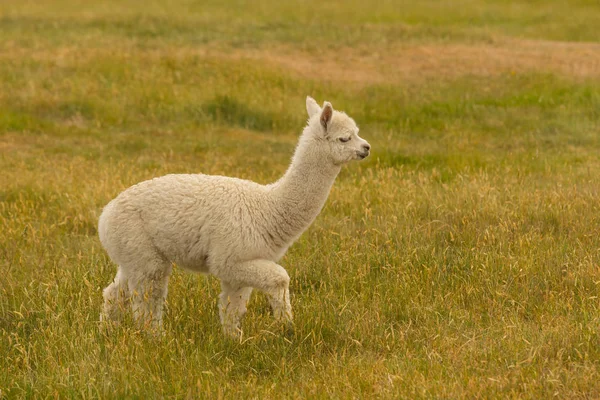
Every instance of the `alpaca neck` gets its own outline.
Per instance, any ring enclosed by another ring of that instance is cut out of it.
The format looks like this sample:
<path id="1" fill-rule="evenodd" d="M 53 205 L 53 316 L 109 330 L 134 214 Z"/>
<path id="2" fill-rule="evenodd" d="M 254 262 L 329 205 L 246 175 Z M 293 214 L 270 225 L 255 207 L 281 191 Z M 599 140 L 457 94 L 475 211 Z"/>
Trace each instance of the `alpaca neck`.
<path id="1" fill-rule="evenodd" d="M 283 221 L 278 221 L 290 237 L 281 239 L 291 239 L 299 235 L 312 223 L 323 207 L 332 186 L 340 170 L 340 166 L 335 165 L 331 162 L 323 148 L 324 143 L 312 137 L 305 132 L 302 136 L 294 155 L 290 166 L 282 178 L 271 186 Z"/>

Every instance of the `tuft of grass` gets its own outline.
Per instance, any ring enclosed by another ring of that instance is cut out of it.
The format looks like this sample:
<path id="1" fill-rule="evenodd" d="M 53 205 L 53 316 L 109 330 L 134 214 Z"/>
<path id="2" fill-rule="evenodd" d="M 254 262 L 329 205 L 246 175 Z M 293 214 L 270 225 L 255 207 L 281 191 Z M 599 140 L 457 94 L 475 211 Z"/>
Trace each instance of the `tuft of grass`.
<path id="1" fill-rule="evenodd" d="M 599 10 L 595 2 L 426 1 L 417 3 L 311 2 L 163 2 L 107 1 L 82 6 L 73 1 L 3 3 L 0 13 L 0 249 L 0 398 L 57 397 L 88 398 L 550 398 L 600 398 L 600 217 L 599 186 L 600 77 L 594 68 Z M 252 296 L 241 343 L 232 343 L 221 335 L 217 307 L 218 280 L 174 270 L 169 289 L 165 337 L 152 340 L 127 322 L 110 333 L 100 329 L 98 318 L 103 290 L 116 271 L 97 239 L 97 219 L 103 206 L 123 189 L 142 180 L 169 173 L 203 173 L 229 175 L 267 183 L 284 173 L 305 120 L 305 95 L 328 101 L 354 118 L 374 149 L 371 158 L 343 169 L 319 218 L 280 262 L 290 272 L 296 334 L 287 338 L 271 319 L 267 300 L 260 293 Z"/>

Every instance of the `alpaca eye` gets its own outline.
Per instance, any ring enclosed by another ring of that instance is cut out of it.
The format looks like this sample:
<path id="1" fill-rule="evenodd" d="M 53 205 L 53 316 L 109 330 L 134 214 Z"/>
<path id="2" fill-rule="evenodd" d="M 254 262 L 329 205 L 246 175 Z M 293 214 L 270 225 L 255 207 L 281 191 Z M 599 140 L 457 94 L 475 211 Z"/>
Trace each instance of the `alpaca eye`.
<path id="1" fill-rule="evenodd" d="M 339 138 L 338 140 L 343 143 L 347 142 L 351 140 L 351 137 L 347 137 L 349 138 Z"/>

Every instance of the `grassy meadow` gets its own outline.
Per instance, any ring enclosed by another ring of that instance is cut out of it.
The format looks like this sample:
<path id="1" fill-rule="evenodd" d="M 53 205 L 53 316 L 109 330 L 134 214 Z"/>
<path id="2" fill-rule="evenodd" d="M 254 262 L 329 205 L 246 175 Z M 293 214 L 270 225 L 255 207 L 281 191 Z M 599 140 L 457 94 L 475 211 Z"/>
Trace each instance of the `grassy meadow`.
<path id="1" fill-rule="evenodd" d="M 115 1 L 44 0 L 35 2 L 5 1 L 0 4 L 0 393 L 0 398 L 410 398 L 600 398 L 600 4 L 593 0 L 554 1 L 447 0 L 362 2 L 276 1 Z M 127 323 L 109 334 L 98 329 L 103 289 L 116 273 L 97 236 L 97 219 L 103 206 L 129 185 L 168 173 L 203 173 L 236 176 L 267 184 L 284 173 L 306 119 L 305 95 L 328 101 L 354 118 L 374 150 L 368 160 L 344 167 L 320 216 L 280 262 L 290 272 L 296 334 L 286 337 L 272 320 L 266 298 L 256 291 L 251 300 L 241 344 L 222 337 L 217 308 L 218 280 L 175 269 L 169 287 L 165 337 L 153 340 Z"/>

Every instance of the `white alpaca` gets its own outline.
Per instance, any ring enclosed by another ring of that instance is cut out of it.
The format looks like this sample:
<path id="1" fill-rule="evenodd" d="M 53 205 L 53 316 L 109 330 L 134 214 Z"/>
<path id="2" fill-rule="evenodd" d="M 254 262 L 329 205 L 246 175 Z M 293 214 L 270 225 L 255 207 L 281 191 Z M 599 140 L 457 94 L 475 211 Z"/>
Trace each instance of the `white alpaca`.
<path id="1" fill-rule="evenodd" d="M 102 291 L 105 302 L 100 319 L 118 321 L 125 306 L 130 304 L 136 321 L 161 330 L 164 301 L 173 263 L 192 271 L 213 274 L 221 280 L 222 290 L 219 307 L 223 329 L 226 334 L 236 337 L 241 333 L 239 326 L 253 287 L 268 294 L 275 318 L 288 322 L 292 320 L 289 290 L 289 277 L 285 269 L 277 263 L 289 247 L 313 221 L 321 210 L 342 165 L 352 160 L 363 159 L 369 155 L 370 145 L 359 136 L 355 122 L 343 112 L 334 111 L 330 103 L 325 102 L 322 109 L 312 98 L 307 97 L 306 104 L 309 120 L 301 136 L 290 166 L 284 176 L 275 183 L 264 185 L 235 178 L 197 174 L 173 174 L 142 182 L 125 190 L 105 207 L 99 221 L 99 237 L 109 256 L 119 267 L 114 281 Z"/>

